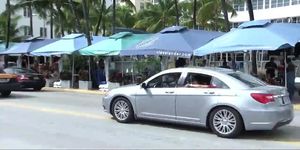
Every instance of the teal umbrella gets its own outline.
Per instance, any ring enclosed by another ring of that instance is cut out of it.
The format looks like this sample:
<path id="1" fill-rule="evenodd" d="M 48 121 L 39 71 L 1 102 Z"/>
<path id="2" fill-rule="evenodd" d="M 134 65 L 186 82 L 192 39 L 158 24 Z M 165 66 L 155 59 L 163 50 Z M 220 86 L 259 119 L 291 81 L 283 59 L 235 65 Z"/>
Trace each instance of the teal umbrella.
<path id="1" fill-rule="evenodd" d="M 92 45 L 79 50 L 79 53 L 82 55 L 104 55 L 108 56 L 115 55 L 119 55 L 120 51 L 130 47 L 151 36 L 151 34 L 134 34 L 130 32 L 120 32 L 109 37 L 109 38 L 99 42 Z"/>

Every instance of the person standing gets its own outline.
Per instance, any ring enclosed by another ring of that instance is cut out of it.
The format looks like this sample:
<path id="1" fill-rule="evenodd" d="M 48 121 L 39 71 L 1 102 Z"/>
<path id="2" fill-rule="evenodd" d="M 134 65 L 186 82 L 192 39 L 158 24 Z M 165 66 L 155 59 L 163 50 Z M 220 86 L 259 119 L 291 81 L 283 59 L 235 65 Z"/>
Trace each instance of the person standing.
<path id="1" fill-rule="evenodd" d="M 296 66 L 293 63 L 289 57 L 287 60 L 287 75 L 286 73 L 287 77 L 287 89 L 289 93 L 289 97 L 292 102 L 292 99 L 294 95 L 295 89 L 296 89 L 295 86 L 295 70 Z"/>

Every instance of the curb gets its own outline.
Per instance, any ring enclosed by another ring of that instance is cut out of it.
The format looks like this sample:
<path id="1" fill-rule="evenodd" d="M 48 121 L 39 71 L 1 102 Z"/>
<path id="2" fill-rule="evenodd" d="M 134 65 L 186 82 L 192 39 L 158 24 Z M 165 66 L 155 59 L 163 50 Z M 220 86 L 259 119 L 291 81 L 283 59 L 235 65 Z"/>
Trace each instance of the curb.
<path id="1" fill-rule="evenodd" d="M 104 95 L 106 94 L 106 92 L 98 90 L 90 90 L 76 89 L 72 89 L 56 88 L 48 87 L 44 87 L 43 90 L 45 91 L 49 91 L 64 92 L 73 92 L 78 93 L 89 94 Z"/>
<path id="2" fill-rule="evenodd" d="M 300 111 L 300 104 L 294 104 L 294 110 L 299 111 Z"/>

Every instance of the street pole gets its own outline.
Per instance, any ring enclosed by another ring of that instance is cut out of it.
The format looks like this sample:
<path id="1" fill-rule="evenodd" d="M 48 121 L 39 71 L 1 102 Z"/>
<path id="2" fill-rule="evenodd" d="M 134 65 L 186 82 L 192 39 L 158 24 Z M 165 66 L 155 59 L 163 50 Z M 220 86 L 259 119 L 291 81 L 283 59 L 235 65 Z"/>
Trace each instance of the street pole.
<path id="1" fill-rule="evenodd" d="M 10 4 L 10 0 L 7 0 L 6 5 L 7 16 L 6 29 L 6 43 L 5 48 L 7 49 L 9 48 L 10 36 L 10 32 L 11 20 L 10 16 L 11 16 Z M 6 68 L 8 65 L 8 55 L 4 55 L 4 67 Z"/>

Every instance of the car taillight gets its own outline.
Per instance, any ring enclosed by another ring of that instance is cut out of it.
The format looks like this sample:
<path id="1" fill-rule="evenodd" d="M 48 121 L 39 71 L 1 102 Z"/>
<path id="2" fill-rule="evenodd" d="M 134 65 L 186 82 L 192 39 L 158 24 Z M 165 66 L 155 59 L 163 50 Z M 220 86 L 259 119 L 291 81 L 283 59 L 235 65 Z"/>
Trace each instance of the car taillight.
<path id="1" fill-rule="evenodd" d="M 251 93 L 251 97 L 255 100 L 263 104 L 266 104 L 274 101 L 274 99 L 273 94 L 258 93 Z"/>
<path id="2" fill-rule="evenodd" d="M 27 76 L 23 75 L 18 75 L 17 77 L 17 81 L 29 80 L 29 78 Z"/>

